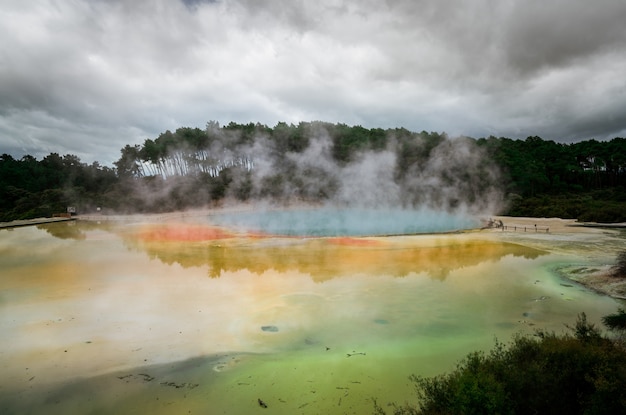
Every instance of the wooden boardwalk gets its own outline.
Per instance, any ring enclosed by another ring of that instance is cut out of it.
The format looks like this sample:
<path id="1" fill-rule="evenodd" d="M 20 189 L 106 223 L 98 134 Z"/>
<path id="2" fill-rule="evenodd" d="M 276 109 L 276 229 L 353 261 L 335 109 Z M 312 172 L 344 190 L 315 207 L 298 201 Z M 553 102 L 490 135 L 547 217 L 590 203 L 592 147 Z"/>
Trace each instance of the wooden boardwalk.
<path id="1" fill-rule="evenodd" d="M 539 233 L 537 232 L 549 233 L 549 227 L 545 226 L 541 226 L 533 225 L 535 226 L 521 225 L 517 225 L 504 225 L 501 227 L 502 231 L 525 232 L 530 232 Z"/>

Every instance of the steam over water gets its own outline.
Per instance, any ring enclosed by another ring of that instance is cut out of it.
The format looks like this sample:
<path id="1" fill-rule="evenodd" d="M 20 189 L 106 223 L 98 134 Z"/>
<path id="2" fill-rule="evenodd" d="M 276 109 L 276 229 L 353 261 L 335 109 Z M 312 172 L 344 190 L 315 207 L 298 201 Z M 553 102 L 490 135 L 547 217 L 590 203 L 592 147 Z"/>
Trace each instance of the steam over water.
<path id="1" fill-rule="evenodd" d="M 148 139 L 144 146 L 143 159 L 135 160 L 127 174 L 142 176 L 147 180 L 133 180 L 127 184 L 133 188 L 127 202 L 135 207 L 140 206 L 147 211 L 173 210 L 202 207 L 217 200 L 283 206 L 303 203 L 328 206 L 329 208 L 296 218 L 284 218 L 295 227 L 287 231 L 312 235 L 311 229 L 321 226 L 328 235 L 348 234 L 353 235 L 372 234 L 417 233 L 459 229 L 467 226 L 463 214 L 490 215 L 501 210 L 504 202 L 503 182 L 498 166 L 490 155 L 488 147 L 466 137 L 450 138 L 446 134 L 428 133 L 411 133 L 405 130 L 390 130 L 375 139 L 371 136 L 357 138 L 327 123 L 312 122 L 290 127 L 270 137 L 260 129 L 246 138 L 236 131 L 213 129 L 194 132 L 204 139 L 194 143 L 185 141 L 186 134 L 165 133 L 154 142 Z M 276 212 L 258 217 L 240 218 L 244 225 L 266 226 L 270 233 L 274 227 Z M 360 223 L 366 228 L 360 231 L 356 225 L 362 215 L 367 215 Z M 411 222 L 406 230 L 399 220 L 404 218 Z M 330 224 L 321 222 L 330 214 Z"/>
<path id="2" fill-rule="evenodd" d="M 338 236 L 367 236 L 406 235 L 426 233 L 445 232 L 468 229 L 477 227 L 479 223 L 477 219 L 458 213 L 451 213 L 443 211 L 436 211 L 426 208 L 418 210 L 383 209 L 348 209 L 324 208 L 311 210 L 271 210 L 260 212 L 221 213 L 210 217 L 212 223 L 244 230 L 262 232 L 267 234 L 291 236 L 315 236 L 319 237 Z"/>
<path id="3" fill-rule="evenodd" d="M 360 234 L 429 232 L 414 215 L 403 211 L 390 211 L 383 216 L 366 210 L 348 210 L 324 215 L 303 211 L 221 215 L 163 221 L 136 218 L 123 222 L 75 222 L 0 231 L 0 413 L 199 414 L 248 414 L 260 411 L 277 414 L 317 414 L 372 413 L 372 397 L 385 407 L 388 401 L 414 402 L 413 386 L 406 380 L 410 374 L 429 376 L 448 371 L 469 351 L 491 348 L 495 339 L 505 342 L 517 333 L 531 334 L 537 329 L 560 332 L 583 310 L 594 324 L 604 315 L 614 312 L 619 304 L 562 278 L 560 268 L 584 269 L 609 263 L 624 245 L 625 234 L 598 232 L 589 234 L 480 232 L 380 237 L 346 236 L 356 228 Z M 444 230 L 472 226 L 461 218 L 429 215 L 427 225 L 444 224 Z M 293 238 L 288 235 L 310 234 L 317 227 L 325 237 Z M 361 225 L 386 220 L 385 229 Z M 396 223 L 409 223 L 414 227 L 394 227 Z M 259 398 L 269 407 L 260 408 Z"/>

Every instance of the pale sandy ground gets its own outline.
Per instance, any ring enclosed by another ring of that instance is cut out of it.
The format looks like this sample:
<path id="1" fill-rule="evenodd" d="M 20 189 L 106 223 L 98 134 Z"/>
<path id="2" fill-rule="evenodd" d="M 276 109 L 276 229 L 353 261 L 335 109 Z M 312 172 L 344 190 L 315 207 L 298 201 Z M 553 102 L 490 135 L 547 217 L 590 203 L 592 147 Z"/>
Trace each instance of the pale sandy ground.
<path id="1" fill-rule="evenodd" d="M 561 234 L 600 234 L 609 229 L 615 230 L 626 229 L 626 223 L 603 224 L 599 223 L 582 223 L 572 219 L 515 217 L 495 216 L 493 220 L 501 220 L 507 230 L 494 229 L 490 232 L 513 232 L 540 233 Z M 597 292 L 619 299 L 626 299 L 626 276 L 615 277 L 612 265 L 607 264 L 603 266 L 592 268 L 574 268 L 567 274 L 569 278 Z"/>
<path id="2" fill-rule="evenodd" d="M 574 219 L 546 218 L 518 217 L 495 216 L 491 219 L 501 220 L 507 228 L 514 226 L 522 227 L 526 227 L 527 232 L 535 232 L 535 224 L 537 227 L 537 232 L 546 232 L 546 228 L 549 233 L 596 233 L 598 229 L 607 228 L 626 228 L 626 223 L 609 224 L 587 223 L 578 222 Z"/>

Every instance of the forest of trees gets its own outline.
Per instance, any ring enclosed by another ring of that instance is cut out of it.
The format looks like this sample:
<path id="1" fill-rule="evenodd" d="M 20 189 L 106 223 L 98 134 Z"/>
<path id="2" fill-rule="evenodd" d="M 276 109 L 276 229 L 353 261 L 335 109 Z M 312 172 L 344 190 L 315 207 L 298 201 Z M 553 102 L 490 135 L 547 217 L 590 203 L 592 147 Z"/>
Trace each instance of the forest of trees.
<path id="1" fill-rule="evenodd" d="M 81 162 L 78 157 L 71 155 L 59 156 L 55 152 L 38 161 L 34 157 L 27 155 L 18 160 L 6 154 L 0 155 L 0 221 L 51 216 L 56 213 L 65 212 L 68 206 L 79 206 L 84 210 L 92 210 L 104 203 L 104 195 L 108 190 L 118 185 L 119 181 L 115 169 L 100 165 L 96 162 L 90 165 Z"/>
<path id="2" fill-rule="evenodd" d="M 99 206 L 103 212 L 157 212 L 212 206 L 227 201 L 267 201 L 273 203 L 364 203 L 371 206 L 383 203 L 410 208 L 422 206 L 450 210 L 463 208 L 478 212 L 528 216 L 574 218 L 585 221 L 612 222 L 626 221 L 626 138 L 615 138 L 609 141 L 589 140 L 571 144 L 562 144 L 532 136 L 524 140 L 492 137 L 476 139 L 466 137 L 450 138 L 445 133 L 413 132 L 400 128 L 386 130 L 320 122 L 302 122 L 297 125 L 280 123 L 271 128 L 265 125 L 208 122 L 205 129 L 187 127 L 165 132 L 141 145 L 126 145 L 114 167 L 82 163 L 78 157 L 53 153 L 39 160 L 27 155 L 18 160 L 7 154 L 0 156 L 0 221 L 47 216 L 64 211 L 74 205 L 79 213 L 92 212 Z M 495 207 L 499 212 L 486 212 Z"/>

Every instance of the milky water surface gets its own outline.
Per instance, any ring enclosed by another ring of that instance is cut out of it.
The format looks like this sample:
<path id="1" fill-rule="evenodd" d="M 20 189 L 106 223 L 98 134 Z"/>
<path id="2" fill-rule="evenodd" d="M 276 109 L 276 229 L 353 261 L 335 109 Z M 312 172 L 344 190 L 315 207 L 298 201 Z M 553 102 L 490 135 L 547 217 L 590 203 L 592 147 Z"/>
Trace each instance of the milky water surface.
<path id="1" fill-rule="evenodd" d="M 610 261 L 624 241 L 622 233 L 597 233 L 585 236 L 558 234 L 532 235 L 468 232 L 459 234 L 356 238 L 352 237 L 325 238 L 275 237 L 213 231 L 202 221 L 196 224 L 172 222 L 164 223 L 65 223 L 0 231 L 0 390 L 0 413 L 160 413 L 247 414 L 261 409 L 258 398 L 274 413 L 372 413 L 372 397 L 381 402 L 413 400 L 409 374 L 432 375 L 449 370 L 470 350 L 491 348 L 495 338 L 506 341 L 515 333 L 531 333 L 538 328 L 560 332 L 584 310 L 592 322 L 617 309 L 618 303 L 563 279 L 554 269 L 569 263 L 590 264 Z"/>
<path id="2" fill-rule="evenodd" d="M 426 208 L 417 210 L 411 209 L 370 209 L 358 208 L 342 209 L 327 207 L 328 208 L 279 210 L 273 209 L 263 211 L 223 212 L 210 216 L 210 222 L 218 224 L 248 230 L 254 230 L 275 235 L 328 237 L 329 236 L 371 236 L 400 235 L 454 231 L 474 228 L 479 225 L 479 221 L 475 218 L 462 213 L 452 213 L 444 211 L 437 211 Z"/>

